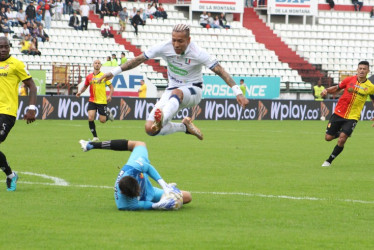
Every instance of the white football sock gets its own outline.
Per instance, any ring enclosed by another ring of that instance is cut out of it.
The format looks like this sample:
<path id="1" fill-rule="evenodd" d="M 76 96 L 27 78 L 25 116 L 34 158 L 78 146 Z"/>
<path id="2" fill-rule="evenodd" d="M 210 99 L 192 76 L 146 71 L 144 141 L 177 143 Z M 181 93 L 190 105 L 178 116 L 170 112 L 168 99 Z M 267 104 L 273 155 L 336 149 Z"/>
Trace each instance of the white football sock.
<path id="1" fill-rule="evenodd" d="M 168 123 L 173 117 L 175 115 L 179 108 L 179 102 L 177 98 L 173 97 L 169 99 L 167 103 L 162 110 L 163 112 L 163 125 Z"/>
<path id="2" fill-rule="evenodd" d="M 11 179 L 15 176 L 13 171 L 12 174 L 8 175 L 7 178 Z"/>
<path id="3" fill-rule="evenodd" d="M 178 132 L 186 132 L 186 126 L 182 123 L 175 123 L 170 122 L 165 125 L 165 127 L 164 125 L 160 131 L 157 135 L 166 135 Z"/>

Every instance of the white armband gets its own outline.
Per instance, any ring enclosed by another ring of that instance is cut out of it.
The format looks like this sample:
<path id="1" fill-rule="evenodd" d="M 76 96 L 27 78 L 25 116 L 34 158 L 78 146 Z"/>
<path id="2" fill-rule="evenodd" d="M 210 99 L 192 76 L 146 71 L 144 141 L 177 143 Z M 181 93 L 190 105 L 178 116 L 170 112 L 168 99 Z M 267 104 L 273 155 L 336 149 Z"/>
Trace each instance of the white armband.
<path id="1" fill-rule="evenodd" d="M 241 95 L 239 94 L 243 94 L 239 86 L 237 85 L 232 86 L 231 88 L 236 96 Z"/>
<path id="2" fill-rule="evenodd" d="M 36 106 L 34 105 L 29 105 L 28 108 L 30 110 L 36 110 Z"/>
<path id="3" fill-rule="evenodd" d="M 114 76 L 122 72 L 122 68 L 120 66 L 118 66 L 114 68 L 109 72 Z"/>

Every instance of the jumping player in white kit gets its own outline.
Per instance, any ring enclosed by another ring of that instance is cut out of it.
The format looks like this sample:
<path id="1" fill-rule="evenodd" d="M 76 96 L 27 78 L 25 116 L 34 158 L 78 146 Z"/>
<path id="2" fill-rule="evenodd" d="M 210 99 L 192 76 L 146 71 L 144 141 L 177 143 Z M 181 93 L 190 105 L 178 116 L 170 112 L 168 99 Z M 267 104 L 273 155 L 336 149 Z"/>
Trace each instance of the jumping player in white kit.
<path id="1" fill-rule="evenodd" d="M 172 39 L 157 45 L 147 51 L 124 64 L 103 75 L 99 81 L 104 79 L 108 80 L 123 71 L 129 70 L 136 67 L 147 60 L 158 57 L 162 57 L 167 63 L 167 71 L 169 84 L 162 96 L 153 109 L 147 118 L 145 129 L 148 135 L 165 135 L 177 132 L 184 132 L 194 135 L 202 141 L 203 135 L 199 129 L 193 124 L 190 117 L 185 117 L 181 123 L 176 123 L 170 122 L 176 113 L 183 108 L 196 106 L 201 100 L 203 80 L 202 75 L 202 65 L 207 67 L 222 78 L 232 89 L 237 98 L 237 102 L 244 108 L 249 102 L 243 95 L 240 88 L 214 57 L 210 55 L 204 50 L 191 41 L 190 32 L 190 27 L 185 24 L 178 24 L 173 27 Z"/>

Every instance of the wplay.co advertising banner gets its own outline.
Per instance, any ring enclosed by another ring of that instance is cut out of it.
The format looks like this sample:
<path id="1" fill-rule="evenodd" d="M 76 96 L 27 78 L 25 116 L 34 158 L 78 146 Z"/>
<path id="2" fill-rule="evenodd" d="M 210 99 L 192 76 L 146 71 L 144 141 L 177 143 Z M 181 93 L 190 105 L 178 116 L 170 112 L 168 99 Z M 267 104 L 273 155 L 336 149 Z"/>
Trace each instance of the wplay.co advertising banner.
<path id="1" fill-rule="evenodd" d="M 272 15 L 310 15 L 317 16 L 318 12 L 318 1 L 316 0 L 268 0 L 268 13 Z"/>
<path id="2" fill-rule="evenodd" d="M 187 116 L 200 120 L 318 120 L 322 116 L 329 119 L 334 110 L 336 105 L 336 101 L 322 101 L 324 102 L 312 101 L 280 100 L 250 100 L 248 106 L 244 109 L 233 99 L 203 99 L 200 104 L 192 108 L 186 108 L 179 111 L 173 119 L 180 120 Z M 87 119 L 87 111 L 88 97 L 79 98 L 71 96 L 67 97 L 53 96 L 39 96 L 37 102 L 37 119 L 54 119 L 77 120 Z M 108 105 L 114 115 L 116 120 L 145 120 L 153 108 L 157 100 L 156 98 L 122 98 L 114 97 L 112 101 Z M 361 120 L 369 120 L 374 118 L 374 110 L 371 102 L 367 102 L 364 107 L 361 113 Z M 20 97 L 17 118 L 22 120 L 27 111 L 28 101 L 28 97 Z"/>
<path id="3" fill-rule="evenodd" d="M 191 5 L 192 11 L 196 11 L 219 12 L 240 13 L 244 13 L 244 1 L 240 0 L 191 0 Z"/>
<path id="4" fill-rule="evenodd" d="M 280 93 L 280 77 L 233 77 L 234 81 L 240 86 L 240 80 L 243 79 L 246 86 L 246 97 L 249 99 L 274 99 L 279 97 Z M 223 79 L 218 76 L 203 76 L 204 85 L 203 86 L 203 98 L 232 98 L 237 99 L 233 92 L 231 88 L 225 83 Z"/>

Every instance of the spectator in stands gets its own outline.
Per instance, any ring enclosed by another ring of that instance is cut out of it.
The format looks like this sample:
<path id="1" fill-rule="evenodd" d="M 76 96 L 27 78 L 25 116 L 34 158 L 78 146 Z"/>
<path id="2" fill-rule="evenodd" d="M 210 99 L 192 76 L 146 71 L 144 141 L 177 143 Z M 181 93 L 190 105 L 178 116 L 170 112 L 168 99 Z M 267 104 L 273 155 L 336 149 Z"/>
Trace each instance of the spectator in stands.
<path id="1" fill-rule="evenodd" d="M 34 21 L 36 16 L 36 9 L 34 5 L 34 1 L 32 0 L 31 0 L 30 4 L 26 7 L 25 14 L 26 12 L 27 21 Z"/>
<path id="2" fill-rule="evenodd" d="M 108 16 L 110 15 L 110 11 L 108 7 L 108 3 L 107 0 L 104 0 L 104 2 L 102 2 L 100 10 L 100 18 L 103 18 L 104 16 Z"/>
<path id="3" fill-rule="evenodd" d="M 27 25 L 28 24 L 24 23 L 23 28 L 21 30 L 20 34 L 19 34 L 22 40 L 23 39 L 24 39 L 26 35 L 30 35 L 30 32 L 28 28 L 27 29 Z"/>
<path id="4" fill-rule="evenodd" d="M 330 11 L 332 8 L 333 10 L 335 5 L 334 0 L 326 0 L 326 1 L 329 5 L 330 7 Z"/>
<path id="5" fill-rule="evenodd" d="M 22 25 L 27 23 L 26 15 L 24 11 L 22 10 L 24 9 L 20 9 L 16 16 L 20 26 L 24 26 Z"/>
<path id="6" fill-rule="evenodd" d="M 129 20 L 132 21 L 132 18 L 136 15 L 137 11 L 136 7 L 133 7 L 133 9 L 130 13 L 129 16 Z"/>
<path id="7" fill-rule="evenodd" d="M 113 15 L 113 16 L 117 16 L 120 11 L 122 11 L 122 6 L 120 0 L 115 0 L 114 4 Z"/>
<path id="8" fill-rule="evenodd" d="M 15 5 L 16 3 L 16 10 L 17 12 L 22 9 L 23 9 L 23 0 L 20 0 L 16 1 Z"/>
<path id="9" fill-rule="evenodd" d="M 83 28 L 80 26 L 80 22 L 79 17 L 78 17 L 76 12 L 74 12 L 72 16 L 70 18 L 69 22 L 69 26 L 74 28 L 76 30 L 80 30 Z"/>
<path id="10" fill-rule="evenodd" d="M 92 1 L 94 0 L 86 0 L 86 2 L 90 9 L 91 10 L 96 14 L 96 0 Z"/>
<path id="11" fill-rule="evenodd" d="M 219 24 L 219 20 L 217 15 L 216 17 L 217 19 L 217 23 L 214 18 L 213 20 L 213 17 L 212 17 L 210 12 L 206 13 L 208 14 L 208 23 L 211 28 L 221 28 Z"/>
<path id="12" fill-rule="evenodd" d="M 225 14 L 223 13 L 221 13 L 219 19 L 220 26 L 226 29 L 230 29 L 230 27 L 231 26 L 227 25 L 226 17 L 225 19 Z"/>
<path id="13" fill-rule="evenodd" d="M 146 20 L 147 18 L 145 13 L 142 7 L 141 9 L 140 7 L 139 11 L 139 15 L 142 20 L 144 24 L 146 24 Z"/>
<path id="14" fill-rule="evenodd" d="M 373 7 L 370 12 L 370 17 L 373 18 L 374 18 L 374 7 Z"/>
<path id="15" fill-rule="evenodd" d="M 129 14 L 128 16 L 127 8 L 125 7 L 124 6 L 123 10 L 120 11 L 118 15 L 119 20 L 120 30 L 119 29 L 118 34 L 120 34 L 125 31 L 126 27 L 126 25 L 128 18 Z"/>
<path id="16" fill-rule="evenodd" d="M 47 29 L 49 30 L 51 26 L 52 12 L 52 8 L 49 2 L 49 0 L 46 0 L 44 6 L 44 18 L 46 30 Z"/>
<path id="17" fill-rule="evenodd" d="M 145 24 L 142 19 L 141 20 L 139 13 L 140 15 L 140 11 L 138 10 L 136 15 L 134 16 L 133 17 L 131 21 L 131 25 L 133 26 L 135 30 L 135 34 L 138 35 L 138 27 L 139 25 L 143 25 L 144 26 Z"/>
<path id="18" fill-rule="evenodd" d="M 101 13 L 101 11 L 102 2 L 104 1 L 101 0 L 96 0 L 95 7 L 96 5 L 95 9 L 96 7 L 96 12 L 94 13 L 99 14 Z"/>
<path id="19" fill-rule="evenodd" d="M 63 10 L 64 9 L 63 4 L 61 1 L 62 0 L 56 0 L 55 5 L 55 11 L 54 16 L 55 14 L 55 20 L 59 20 L 59 22 L 62 18 Z"/>
<path id="20" fill-rule="evenodd" d="M 109 55 L 106 60 L 106 62 L 101 66 L 110 67 L 112 63 L 111 61 L 111 57 Z"/>
<path id="21" fill-rule="evenodd" d="M 38 49 L 38 42 L 36 38 L 35 37 L 31 39 L 31 41 L 29 51 L 29 55 L 39 55 L 40 57 L 41 53 Z"/>
<path id="22" fill-rule="evenodd" d="M 313 95 L 316 101 L 323 101 L 324 98 L 323 98 L 321 94 L 322 92 L 325 88 L 326 87 L 322 86 L 322 81 L 320 78 L 317 83 L 318 84 L 313 87 Z"/>
<path id="23" fill-rule="evenodd" d="M 162 20 L 167 19 L 167 14 L 164 8 L 163 7 L 162 3 L 160 3 L 158 8 L 156 4 L 156 7 L 157 11 L 153 14 L 157 17 L 155 18 L 162 18 L 164 19 Z"/>
<path id="24" fill-rule="evenodd" d="M 35 22 L 36 23 L 39 25 L 40 24 L 42 24 L 43 16 L 42 10 L 38 10 L 36 13 Z"/>
<path id="25" fill-rule="evenodd" d="M 258 0 L 258 6 L 265 6 L 265 0 Z"/>
<path id="26" fill-rule="evenodd" d="M 145 11 L 147 18 L 151 18 L 152 19 L 154 15 L 154 14 L 156 11 L 156 9 L 153 4 L 149 4 L 148 3 L 147 8 Z"/>
<path id="27" fill-rule="evenodd" d="M 14 2 L 14 0 L 13 1 L 9 1 L 9 5 L 8 6 L 11 10 L 12 11 L 18 11 L 17 7 Z"/>
<path id="28" fill-rule="evenodd" d="M 11 31 L 10 27 L 7 26 L 2 19 L 2 17 L 0 14 L 0 33 L 4 33 L 4 36 L 7 37 L 9 33 L 13 33 L 13 31 Z"/>
<path id="29" fill-rule="evenodd" d="M 18 22 L 16 16 L 16 14 L 10 11 L 10 8 L 8 7 L 6 12 L 5 14 L 7 18 L 8 21 L 12 27 L 17 26 L 18 26 Z"/>
<path id="30" fill-rule="evenodd" d="M 29 50 L 31 45 L 30 40 L 30 35 L 26 35 L 23 40 L 20 41 L 21 49 L 21 53 L 27 55 L 29 54 Z"/>
<path id="31" fill-rule="evenodd" d="M 209 16 L 207 14 L 205 10 L 200 16 L 200 20 L 199 22 L 202 27 L 206 28 L 206 27 L 208 24 L 208 20 Z"/>
<path id="32" fill-rule="evenodd" d="M 147 85 L 146 85 L 144 80 L 142 80 L 144 79 L 140 80 L 140 85 L 141 85 L 139 89 L 138 90 L 138 94 L 140 98 L 146 98 L 147 89 Z"/>
<path id="33" fill-rule="evenodd" d="M 362 5 L 363 7 L 363 2 L 361 2 L 357 0 L 352 0 L 352 3 L 354 6 L 355 11 L 361 11 Z"/>
<path id="34" fill-rule="evenodd" d="M 2 7 L 0 10 L 0 15 L 2 18 L 2 20 L 3 24 L 10 28 L 11 27 L 11 23 L 9 22 L 7 17 L 6 14 L 5 7 Z"/>
<path id="35" fill-rule="evenodd" d="M 37 36 L 38 41 L 43 41 L 41 42 L 49 41 L 49 37 L 48 34 L 44 31 L 43 26 L 41 23 L 38 27 Z"/>
<path id="36" fill-rule="evenodd" d="M 254 0 L 244 0 L 246 8 L 247 7 L 253 7 L 253 4 Z M 251 3 L 248 3 L 249 2 Z"/>
<path id="37" fill-rule="evenodd" d="M 0 10 L 2 8 L 7 9 L 5 8 L 9 7 L 9 3 L 4 0 L 2 0 L 0 4 Z"/>
<path id="38" fill-rule="evenodd" d="M 109 16 L 113 16 L 114 14 L 113 15 L 115 6 L 114 0 L 108 0 L 108 1 L 107 5 L 110 13 Z"/>
<path id="39" fill-rule="evenodd" d="M 30 32 L 31 37 L 35 37 L 35 38 L 37 37 L 38 29 L 38 24 L 34 22 L 32 25 L 29 21 L 28 23 L 26 24 L 31 26 L 29 27 L 28 28 Z"/>
<path id="40" fill-rule="evenodd" d="M 124 52 L 121 53 L 121 58 L 120 59 L 121 61 L 120 65 L 121 65 L 127 62 L 127 60 L 126 56 Z"/>
<path id="41" fill-rule="evenodd" d="M 87 5 L 86 0 L 83 0 L 83 2 L 81 6 L 80 7 L 81 24 L 82 30 L 88 30 L 88 23 L 90 7 Z"/>
<path id="42" fill-rule="evenodd" d="M 79 13 L 80 5 L 78 1 L 79 0 L 74 0 L 72 4 L 72 8 L 73 12 L 75 12 Z"/>
<path id="43" fill-rule="evenodd" d="M 65 0 L 64 10 L 64 14 L 68 14 L 69 15 L 73 13 L 72 7 L 73 1 L 74 0 Z"/>
<path id="44" fill-rule="evenodd" d="M 111 29 L 108 23 L 109 22 L 104 22 L 104 23 L 101 27 L 101 33 L 104 38 L 110 37 L 110 38 L 114 37 L 114 35 L 110 33 Z"/>
<path id="45" fill-rule="evenodd" d="M 44 19 L 44 10 L 45 12 L 44 5 L 44 1 L 39 1 L 36 7 L 36 13 L 38 13 L 41 9 L 43 17 L 42 19 Z"/>
<path id="46" fill-rule="evenodd" d="M 111 66 L 118 66 L 118 60 L 116 56 L 116 54 L 112 54 Z"/>

